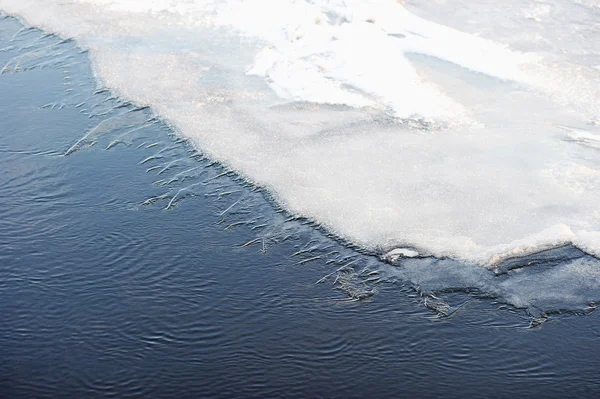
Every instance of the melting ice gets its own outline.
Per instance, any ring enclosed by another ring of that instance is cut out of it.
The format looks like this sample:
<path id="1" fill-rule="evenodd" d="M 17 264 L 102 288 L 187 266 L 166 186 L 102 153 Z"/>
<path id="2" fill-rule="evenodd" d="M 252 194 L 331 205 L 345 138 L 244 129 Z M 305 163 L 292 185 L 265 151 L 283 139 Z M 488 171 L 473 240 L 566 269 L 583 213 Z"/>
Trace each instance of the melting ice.
<path id="1" fill-rule="evenodd" d="M 493 267 L 506 259 L 568 244 L 600 256 L 600 3 L 596 0 L 511 0 L 493 4 L 487 1 L 303 0 L 79 0 L 70 1 L 0 0 L 0 8 L 44 29 L 77 39 L 81 46 L 90 49 L 98 77 L 111 89 L 168 119 L 212 157 L 239 171 L 254 183 L 268 188 L 282 205 L 293 212 L 313 219 L 340 236 L 367 248 L 398 255 L 409 254 L 445 256 Z"/>

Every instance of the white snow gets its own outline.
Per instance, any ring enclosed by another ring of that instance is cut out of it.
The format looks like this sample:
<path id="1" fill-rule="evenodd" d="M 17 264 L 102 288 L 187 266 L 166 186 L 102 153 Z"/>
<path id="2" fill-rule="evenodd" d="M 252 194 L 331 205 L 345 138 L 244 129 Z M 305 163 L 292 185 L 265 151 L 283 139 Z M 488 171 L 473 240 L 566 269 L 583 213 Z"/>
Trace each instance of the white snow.
<path id="1" fill-rule="evenodd" d="M 254 183 L 268 188 L 282 205 L 294 213 L 310 217 L 346 239 L 370 249 L 416 248 L 421 255 L 447 256 L 491 266 L 503 259 L 570 243 L 592 254 L 600 254 L 600 155 L 598 148 L 600 109 L 600 11 L 596 1 L 549 0 L 492 2 L 481 0 L 456 0 L 408 1 L 403 5 L 393 0 L 75 0 L 0 0 L 0 9 L 23 17 L 27 22 L 76 40 L 91 51 L 97 75 L 106 85 L 130 100 L 150 106 L 213 157 L 237 170 Z"/>

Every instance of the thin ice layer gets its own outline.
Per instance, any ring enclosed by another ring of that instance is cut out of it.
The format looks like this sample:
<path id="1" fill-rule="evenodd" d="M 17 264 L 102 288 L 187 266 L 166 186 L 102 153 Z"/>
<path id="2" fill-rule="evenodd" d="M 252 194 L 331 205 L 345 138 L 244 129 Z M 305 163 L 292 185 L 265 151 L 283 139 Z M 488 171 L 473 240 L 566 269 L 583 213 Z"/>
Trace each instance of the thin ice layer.
<path id="1" fill-rule="evenodd" d="M 92 52 L 98 76 L 110 87 L 131 100 L 151 106 L 214 157 L 244 174 L 248 179 L 271 190 L 282 205 L 296 213 L 313 218 L 341 236 L 369 248 L 411 247 L 421 253 L 448 256 L 490 265 L 506 258 L 571 243 L 590 253 L 599 253 L 600 209 L 597 198 L 600 191 L 600 159 L 595 139 L 598 135 L 600 59 L 599 10 L 593 2 L 558 0 L 532 2 L 513 0 L 491 8 L 485 1 L 460 2 L 460 8 L 448 1 L 410 2 L 404 7 L 393 0 L 359 1 L 292 0 L 202 1 L 166 0 L 144 1 L 81 0 L 72 2 L 23 0 L 0 0 L 0 7 L 46 29 L 75 38 Z M 568 14 L 564 27 L 556 21 Z"/>

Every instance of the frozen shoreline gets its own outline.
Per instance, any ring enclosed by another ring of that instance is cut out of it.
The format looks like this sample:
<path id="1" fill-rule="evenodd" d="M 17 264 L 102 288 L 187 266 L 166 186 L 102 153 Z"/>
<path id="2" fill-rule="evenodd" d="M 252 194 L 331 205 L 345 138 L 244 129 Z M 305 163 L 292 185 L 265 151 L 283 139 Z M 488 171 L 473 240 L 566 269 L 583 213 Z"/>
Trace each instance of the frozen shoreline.
<path id="1" fill-rule="evenodd" d="M 409 247 L 397 248 L 386 253 L 366 251 L 344 240 L 327 234 L 313 223 L 273 208 L 273 201 L 264 201 L 262 189 L 257 201 L 246 200 L 245 189 L 255 193 L 256 188 L 243 184 L 232 170 L 206 158 L 202 151 L 194 152 L 192 157 L 170 154 L 178 146 L 159 146 L 160 142 L 148 142 L 142 138 L 146 129 L 168 127 L 148 109 L 137 107 L 120 99 L 107 89 L 92 90 L 93 94 L 83 95 L 72 84 L 72 79 L 85 81 L 91 87 L 98 84 L 84 67 L 88 65 L 87 54 L 80 54 L 74 42 L 57 38 L 36 29 L 16 29 L 13 44 L 2 53 L 5 62 L 22 53 L 24 48 L 36 55 L 1 76 L 8 82 L 17 82 L 27 87 L 28 77 L 51 72 L 64 74 L 65 91 L 51 102 L 45 101 L 38 104 L 39 110 L 52 109 L 58 118 L 63 112 L 80 115 L 89 127 L 80 131 L 75 127 L 76 135 L 67 142 L 58 145 L 60 158 L 79 160 L 85 168 L 98 152 L 114 151 L 118 160 L 119 149 L 136 149 L 151 152 L 138 160 L 137 165 L 148 174 L 156 174 L 154 182 L 159 192 L 139 200 L 143 206 L 154 204 L 168 213 L 188 197 L 217 197 L 223 207 L 215 214 L 231 218 L 225 230 L 239 226 L 248 226 L 259 235 L 238 243 L 243 248 L 255 248 L 266 252 L 271 244 L 280 244 L 296 234 L 313 237 L 303 248 L 291 250 L 295 266 L 316 262 L 334 269 L 316 281 L 348 289 L 347 294 L 353 299 L 370 297 L 376 293 L 379 281 L 392 282 L 399 280 L 414 287 L 426 306 L 442 316 L 450 316 L 463 305 L 452 301 L 452 292 L 486 298 L 495 298 L 517 308 L 525 309 L 532 318 L 545 320 L 547 313 L 563 312 L 590 312 L 598 301 L 598 290 L 600 286 L 599 261 L 566 243 L 545 249 L 525 247 L 531 255 L 508 248 L 504 257 L 495 259 L 495 263 L 486 269 L 472 262 L 464 262 L 448 258 L 437 258 Z M 232 188 L 205 186 L 220 179 L 228 180 L 235 175 Z M 376 286 L 357 284 L 352 279 L 362 278 Z M 564 232 L 551 230 L 547 236 L 560 237 Z M 243 212 L 257 213 L 256 217 L 248 219 Z M 331 250 L 333 238 L 337 238 L 336 250 Z M 193 161 L 198 155 L 202 160 L 200 165 Z M 87 59 L 78 64 L 73 58 Z M 198 209 L 199 218 L 206 211 Z M 176 225 L 179 217 L 171 221 Z"/>

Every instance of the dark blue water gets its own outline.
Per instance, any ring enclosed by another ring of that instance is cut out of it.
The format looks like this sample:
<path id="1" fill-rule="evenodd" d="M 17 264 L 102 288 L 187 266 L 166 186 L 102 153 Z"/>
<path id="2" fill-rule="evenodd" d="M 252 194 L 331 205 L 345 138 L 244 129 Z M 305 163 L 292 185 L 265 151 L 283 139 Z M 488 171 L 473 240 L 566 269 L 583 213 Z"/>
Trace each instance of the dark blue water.
<path id="1" fill-rule="evenodd" d="M 24 27 L 12 18 L 0 20 L 0 67 L 7 65 L 0 77 L 0 383 L 0 398 L 146 397 L 201 398 L 292 397 L 356 398 L 363 397 L 487 397 L 594 398 L 600 396 L 600 320 L 596 313 L 554 315 L 539 327 L 528 311 L 514 309 L 480 292 L 445 292 L 444 302 L 452 306 L 453 312 L 440 312 L 433 297 L 425 297 L 410 283 L 381 276 L 379 259 L 335 240 L 308 221 L 297 219 L 276 208 L 266 193 L 247 184 L 225 167 L 209 160 L 150 112 L 115 98 L 94 80 L 87 55 L 70 42 Z"/>

